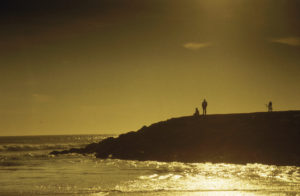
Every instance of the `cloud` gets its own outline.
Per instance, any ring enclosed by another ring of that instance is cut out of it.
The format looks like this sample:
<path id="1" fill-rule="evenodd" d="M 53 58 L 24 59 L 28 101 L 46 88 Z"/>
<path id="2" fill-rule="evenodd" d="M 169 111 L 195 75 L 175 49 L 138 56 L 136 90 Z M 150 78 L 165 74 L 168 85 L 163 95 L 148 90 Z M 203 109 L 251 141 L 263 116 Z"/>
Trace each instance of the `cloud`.
<path id="1" fill-rule="evenodd" d="M 284 37 L 280 38 L 270 39 L 270 42 L 276 43 L 283 44 L 291 46 L 300 46 L 300 37 Z"/>
<path id="2" fill-rule="evenodd" d="M 183 46 L 184 48 L 192 50 L 197 50 L 211 46 L 211 43 L 207 42 L 201 42 L 203 43 L 197 42 L 187 42 L 189 43 L 185 43 Z"/>
<path id="3" fill-rule="evenodd" d="M 50 95 L 49 97 L 48 95 L 35 93 L 36 94 L 32 94 L 33 99 L 37 102 L 41 103 L 45 103 L 50 101 L 51 99 Z"/>

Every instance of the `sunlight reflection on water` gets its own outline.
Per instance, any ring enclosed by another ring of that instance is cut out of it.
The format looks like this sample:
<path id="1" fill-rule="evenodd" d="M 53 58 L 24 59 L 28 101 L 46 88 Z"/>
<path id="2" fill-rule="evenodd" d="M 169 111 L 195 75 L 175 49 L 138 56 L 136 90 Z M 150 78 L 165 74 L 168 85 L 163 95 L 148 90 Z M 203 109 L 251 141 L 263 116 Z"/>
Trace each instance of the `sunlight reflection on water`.
<path id="1" fill-rule="evenodd" d="M 55 138 L 41 138 L 49 142 L 39 142 L 40 138 L 36 137 L 34 141 L 25 145 L 22 143 L 18 144 L 15 140 L 11 143 L 2 145 L 0 157 L 0 195 L 10 196 L 11 195 L 33 195 L 54 195 L 63 196 L 67 195 L 114 196 L 162 196 L 229 195 L 243 195 L 247 196 L 272 195 L 280 195 L 297 196 L 300 192 L 300 167 L 290 166 L 280 166 L 257 164 L 238 165 L 234 164 L 192 163 L 168 162 L 146 161 L 135 161 L 112 159 L 101 160 L 92 155 L 86 156 L 75 154 L 69 154 L 57 156 L 47 154 L 54 148 L 63 148 L 74 145 L 81 146 L 85 140 L 78 138 L 79 143 L 55 143 Z M 57 137 L 59 141 L 62 139 Z"/>
<path id="2" fill-rule="evenodd" d="M 259 195 L 258 191 L 268 191 L 270 195 L 273 192 L 280 191 L 289 192 L 293 195 L 299 191 L 299 168 L 290 166 L 282 167 L 269 165 L 255 164 L 240 165 L 232 164 L 221 164 L 201 163 L 188 164 L 175 162 L 171 163 L 147 162 L 140 162 L 143 164 L 153 168 L 154 174 L 142 175 L 137 179 L 123 183 L 123 184 L 116 186 L 116 190 L 122 192 L 135 192 L 139 191 L 143 192 L 148 191 L 171 191 L 173 192 L 180 191 L 180 195 L 194 195 L 196 191 L 198 195 L 204 191 L 209 191 L 204 194 L 207 195 L 242 195 L 239 191 L 248 192 L 247 195 Z M 183 193 L 181 191 L 186 191 L 190 193 Z"/>

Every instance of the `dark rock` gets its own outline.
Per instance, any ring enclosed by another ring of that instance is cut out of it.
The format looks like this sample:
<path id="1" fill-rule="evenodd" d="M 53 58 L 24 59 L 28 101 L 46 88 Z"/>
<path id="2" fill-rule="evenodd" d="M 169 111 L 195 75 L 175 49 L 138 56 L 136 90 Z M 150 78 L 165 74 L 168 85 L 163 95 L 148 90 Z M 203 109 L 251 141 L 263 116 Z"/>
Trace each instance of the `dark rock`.
<path id="1" fill-rule="evenodd" d="M 259 163 L 281 165 L 300 165 L 300 111 L 288 111 L 284 112 L 255 113 L 243 114 L 209 115 L 196 118 L 192 116 L 176 118 L 156 123 L 148 127 L 145 126 L 136 132 L 130 132 L 125 134 L 121 134 L 118 138 L 108 138 L 98 143 L 90 144 L 84 148 L 80 149 L 73 149 L 59 152 L 55 151 L 51 154 L 79 153 L 83 154 L 90 153 L 96 153 L 96 157 L 104 159 L 111 158 L 137 160 L 174 161 L 191 162 L 214 162 L 237 163 L 241 164 L 250 163 Z"/>

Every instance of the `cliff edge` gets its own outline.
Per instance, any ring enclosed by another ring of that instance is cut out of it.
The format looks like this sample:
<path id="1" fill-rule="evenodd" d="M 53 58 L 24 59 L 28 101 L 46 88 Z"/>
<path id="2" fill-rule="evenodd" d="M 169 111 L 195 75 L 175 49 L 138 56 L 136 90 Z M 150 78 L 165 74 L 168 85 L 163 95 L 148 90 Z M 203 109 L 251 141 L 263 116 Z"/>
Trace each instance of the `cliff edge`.
<path id="1" fill-rule="evenodd" d="M 116 138 L 107 138 L 97 143 L 88 144 L 85 148 L 77 149 L 75 148 L 59 152 L 54 150 L 51 154 L 80 153 L 82 154 L 95 153 L 96 157 L 104 159 L 111 158 L 133 160 L 177 161 L 184 162 L 216 162 L 243 164 L 248 163 L 257 163 L 281 165 L 291 165 L 300 166 L 300 111 L 285 111 L 281 112 L 232 114 L 225 114 L 201 116 L 190 116 L 171 119 L 153 124 L 147 128 L 146 126 L 135 132 L 130 132 L 120 135 Z"/>

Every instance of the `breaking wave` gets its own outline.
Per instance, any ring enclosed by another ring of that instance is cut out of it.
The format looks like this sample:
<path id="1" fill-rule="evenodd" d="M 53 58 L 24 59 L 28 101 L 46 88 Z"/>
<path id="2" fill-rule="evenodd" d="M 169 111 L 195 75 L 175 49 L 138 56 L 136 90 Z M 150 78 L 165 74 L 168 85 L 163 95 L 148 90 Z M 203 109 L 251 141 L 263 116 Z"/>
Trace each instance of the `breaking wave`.
<path id="1" fill-rule="evenodd" d="M 69 143 L 71 144 L 16 144 L 0 145 L 0 152 L 7 152 L 12 151 L 10 152 L 28 151 L 47 150 L 59 150 L 72 148 L 83 147 L 89 143 L 79 144 L 75 144 Z"/>
<path id="2" fill-rule="evenodd" d="M 73 148 L 80 148 L 85 146 L 91 143 L 98 142 L 111 135 L 67 135 L 65 136 L 32 136 L 4 137 L 0 137 L 0 152 L 4 153 L 7 152 L 15 152 L 38 151 L 57 150 L 61 150 Z"/>

